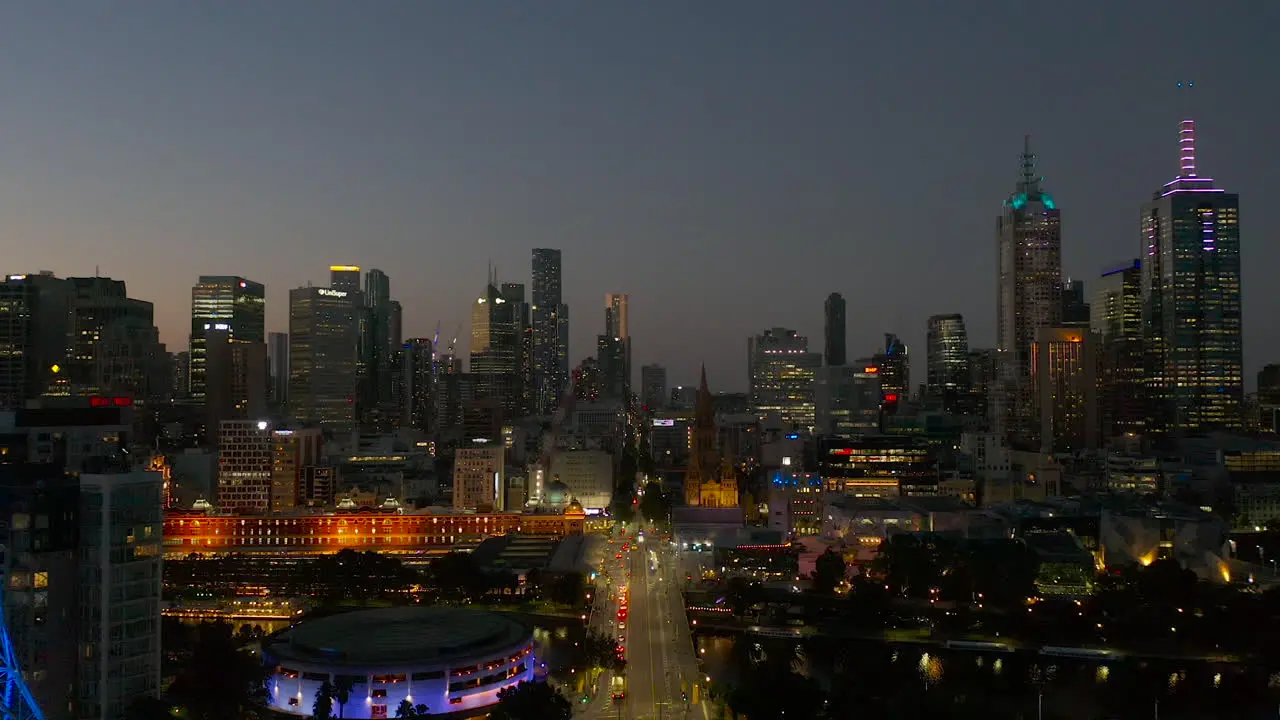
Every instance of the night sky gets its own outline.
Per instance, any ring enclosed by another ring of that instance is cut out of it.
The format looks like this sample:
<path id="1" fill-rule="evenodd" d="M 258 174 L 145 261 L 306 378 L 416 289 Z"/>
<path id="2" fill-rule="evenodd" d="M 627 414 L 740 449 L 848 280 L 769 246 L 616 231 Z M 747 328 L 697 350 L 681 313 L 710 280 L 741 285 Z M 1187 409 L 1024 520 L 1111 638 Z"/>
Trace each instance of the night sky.
<path id="1" fill-rule="evenodd" d="M 1272 0 L 1019 2 L 702 0 L 567 2 L 516 0 L 89 2 L 6 3 L 0 10 L 0 271 L 109 276 L 127 281 L 131 295 L 156 302 L 156 321 L 170 350 L 186 349 L 191 286 L 199 274 L 239 274 L 267 284 L 269 330 L 287 330 L 287 290 L 310 281 L 326 285 L 329 263 L 350 263 L 386 270 L 405 309 L 405 336 L 463 331 L 491 259 L 503 281 L 529 282 L 531 247 L 562 248 L 573 364 L 594 351 L 606 291 L 630 292 L 634 363 L 667 364 L 671 383 L 692 382 L 704 360 L 715 389 L 746 389 L 746 337 L 771 325 L 796 328 L 821 351 L 822 301 L 833 290 L 848 298 L 851 359 L 874 353 L 885 331 L 900 333 L 916 355 L 912 382 L 922 381 L 926 318 L 934 313 L 963 312 L 975 347 L 995 344 L 995 218 L 1016 180 L 1023 134 L 1031 132 L 1047 187 L 1063 209 L 1065 273 L 1091 284 L 1099 269 L 1137 256 L 1139 206 L 1177 170 L 1177 122 L 1189 112 L 1200 122 L 1200 171 L 1241 196 L 1246 386 L 1262 363 L 1280 361 L 1278 215 L 1265 210 L 1280 191 L 1278 4 Z"/>

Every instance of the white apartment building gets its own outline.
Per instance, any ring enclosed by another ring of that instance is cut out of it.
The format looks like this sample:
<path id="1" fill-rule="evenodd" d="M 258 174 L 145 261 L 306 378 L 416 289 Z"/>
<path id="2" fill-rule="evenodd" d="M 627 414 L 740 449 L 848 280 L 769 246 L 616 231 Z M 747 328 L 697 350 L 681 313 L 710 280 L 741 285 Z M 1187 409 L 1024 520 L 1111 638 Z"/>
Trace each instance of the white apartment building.
<path id="1" fill-rule="evenodd" d="M 563 483 L 568 489 L 568 494 L 571 499 L 576 499 L 585 510 L 607 508 L 612 497 L 613 481 L 613 458 L 611 454 L 600 450 L 569 450 L 555 452 L 551 458 L 550 469 L 551 480 Z"/>
<path id="2" fill-rule="evenodd" d="M 453 508 L 460 510 L 474 510 L 484 507 L 499 511 L 504 510 L 505 466 L 505 451 L 501 443 L 485 443 L 472 447 L 460 448 L 456 451 L 453 475 Z"/>

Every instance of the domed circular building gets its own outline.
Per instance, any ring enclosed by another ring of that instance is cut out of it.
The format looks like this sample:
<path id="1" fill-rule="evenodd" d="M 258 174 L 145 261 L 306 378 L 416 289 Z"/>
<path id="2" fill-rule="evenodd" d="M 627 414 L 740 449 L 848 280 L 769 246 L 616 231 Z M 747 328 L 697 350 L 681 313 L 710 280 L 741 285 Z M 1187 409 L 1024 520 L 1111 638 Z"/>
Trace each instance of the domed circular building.
<path id="1" fill-rule="evenodd" d="M 350 698 L 340 713 L 346 718 L 390 718 L 403 700 L 426 705 L 431 715 L 478 709 L 496 703 L 499 690 L 532 679 L 535 661 L 531 628 L 506 615 L 460 608 L 438 607 L 406 607 L 351 612 L 302 622 L 264 642 L 263 653 L 269 676 L 270 705 L 275 710 L 309 717 L 317 691 L 326 680 L 333 684 L 343 681 L 351 687 Z"/>
<path id="2" fill-rule="evenodd" d="M 553 507 L 561 507 L 567 504 L 570 499 L 570 490 L 566 484 L 558 480 L 554 480 L 546 486 L 545 495 L 545 503 Z"/>

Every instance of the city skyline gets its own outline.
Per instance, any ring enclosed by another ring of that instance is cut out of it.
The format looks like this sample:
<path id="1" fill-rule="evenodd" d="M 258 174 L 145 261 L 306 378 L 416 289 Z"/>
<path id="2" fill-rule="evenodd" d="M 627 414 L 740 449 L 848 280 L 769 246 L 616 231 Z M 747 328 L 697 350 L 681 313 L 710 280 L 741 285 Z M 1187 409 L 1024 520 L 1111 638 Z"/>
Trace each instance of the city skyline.
<path id="1" fill-rule="evenodd" d="M 244 3 L 209 9 L 147 7 L 145 29 L 136 13 L 105 13 L 86 5 L 27 8 L 9 22 L 15 36 L 0 48 L 0 84 L 13 106 L 0 138 L 9 149 L 7 178 L 0 179 L 0 213 L 14 245 L 4 272 L 53 271 L 62 277 L 99 274 L 127 282 L 130 296 L 154 303 L 161 339 L 171 352 L 185 349 L 190 326 L 190 289 L 201 275 L 238 275 L 266 285 L 267 331 L 286 330 L 290 289 L 325 284 L 328 265 L 347 262 L 386 271 L 404 308 L 404 337 L 459 334 L 464 356 L 470 305 L 491 258 L 502 281 L 530 283 L 529 256 L 535 246 L 563 250 L 563 301 L 574 312 L 569 364 L 593 355 L 603 323 L 596 309 L 605 292 L 629 293 L 635 367 L 656 362 L 668 367 L 670 385 L 692 385 L 704 361 L 713 390 L 746 390 L 744 339 L 778 325 L 821 339 L 824 297 L 838 291 L 849 303 L 848 355 L 871 355 L 884 332 L 897 333 L 914 351 L 913 377 L 922 377 L 927 318 L 962 313 L 974 349 L 995 346 L 993 219 L 1017 176 L 1022 135 L 1032 133 L 1039 171 L 1064 207 L 1063 276 L 1084 280 L 1090 296 L 1101 270 L 1140 256 L 1140 208 L 1178 169 L 1177 127 L 1188 116 L 1199 121 L 1199 165 L 1244 199 L 1242 252 L 1251 267 L 1275 266 L 1277 223 L 1249 204 L 1273 192 L 1277 140 L 1261 126 L 1277 101 L 1239 69 L 1274 74 L 1260 35 L 1265 12 L 1227 14 L 1210 30 L 1179 25 L 1185 3 L 1139 3 L 1105 12 L 1071 7 L 1055 13 L 1055 37 L 1014 32 L 1029 16 L 932 8 L 923 24 L 909 7 L 855 9 L 833 6 L 777 11 L 763 3 L 600 9 L 581 14 L 560 6 L 530 18 L 503 4 L 461 7 L 403 6 L 374 18 L 338 7 L 301 14 Z M 1246 268 L 1243 281 L 1245 382 L 1280 355 L 1280 333 L 1264 321 L 1280 298 Z M 1183 39 L 1220 48 L 1172 70 L 1165 57 Z M 298 26 L 277 62 L 270 31 L 240 32 L 286 18 Z M 778 264 L 811 269 L 801 285 L 776 292 Z M 1006 88 L 1040 84 L 1054 92 L 1030 105 Z M 1074 40 L 1091 32 L 1091 54 L 1080 57 Z M 1184 76 L 1196 78 L 1195 98 L 1175 87 Z M 940 62 L 959 53 L 972 60 L 962 69 Z M 43 67 L 38 85 L 18 68 Z M 443 72 L 467 60 L 468 73 Z"/>

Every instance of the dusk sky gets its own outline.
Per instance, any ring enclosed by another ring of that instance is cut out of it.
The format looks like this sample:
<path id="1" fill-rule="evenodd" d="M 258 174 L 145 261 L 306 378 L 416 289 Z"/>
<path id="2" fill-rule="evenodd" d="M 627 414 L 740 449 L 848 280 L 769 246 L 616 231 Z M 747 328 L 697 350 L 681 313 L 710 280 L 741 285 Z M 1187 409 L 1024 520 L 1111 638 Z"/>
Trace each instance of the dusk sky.
<path id="1" fill-rule="evenodd" d="M 1030 132 L 1048 188 L 1063 210 L 1064 271 L 1091 286 L 1099 270 L 1137 256 L 1139 206 L 1176 173 L 1178 121 L 1187 113 L 1198 119 L 1201 172 L 1241 195 L 1246 388 L 1262 364 L 1280 361 L 1279 215 L 1265 210 L 1280 194 L 1279 4 L 1273 0 L 1014 2 L 742 0 L 556 2 L 536 0 L 58 2 L 7 3 L 0 11 L 0 233 L 5 273 L 51 270 L 62 276 L 101 274 L 127 281 L 131 296 L 154 301 L 162 339 L 173 352 L 187 348 L 191 287 L 199 274 L 239 274 L 267 284 L 269 330 L 286 330 L 288 289 L 326 282 L 331 262 L 386 270 L 405 309 L 405 336 L 467 332 L 470 308 L 493 261 L 503 281 L 529 282 L 532 247 L 562 248 L 573 365 L 595 351 L 606 291 L 630 292 L 634 364 L 664 363 L 672 385 L 692 381 L 704 360 L 714 389 L 746 389 L 746 337 L 773 325 L 796 328 L 820 351 L 823 299 L 836 290 L 849 301 L 850 357 L 873 354 L 884 332 L 899 332 L 913 352 L 913 383 L 922 381 L 926 318 L 933 313 L 963 312 L 975 348 L 995 344 L 995 218 L 1016 180 L 1022 136 Z"/>

